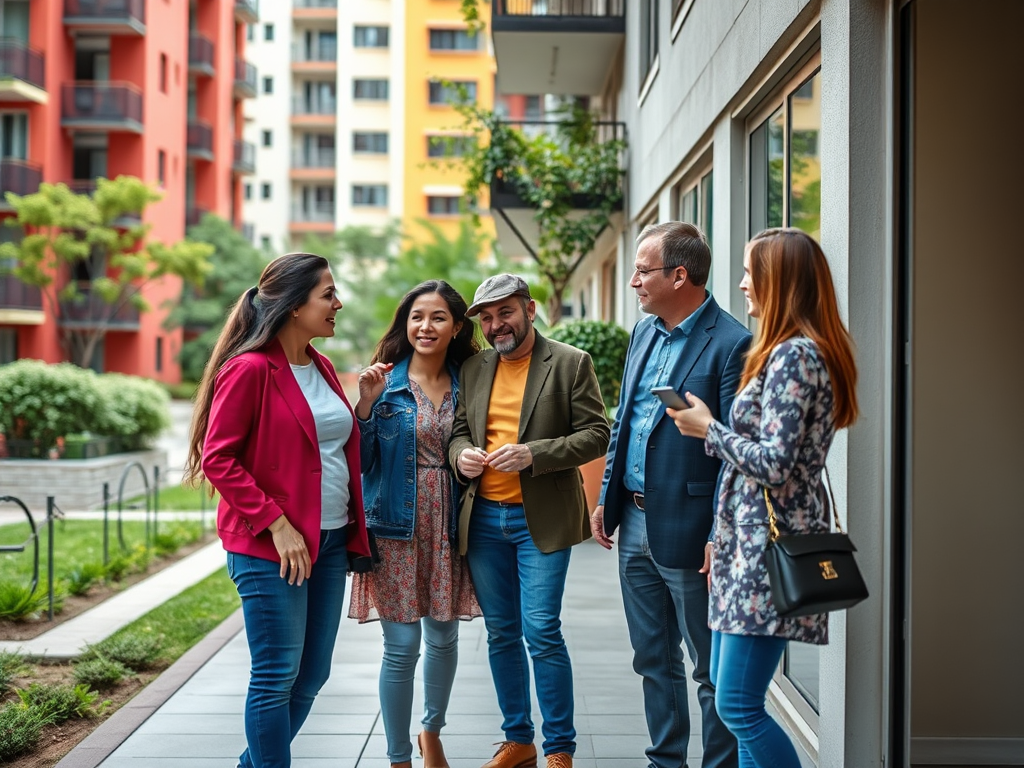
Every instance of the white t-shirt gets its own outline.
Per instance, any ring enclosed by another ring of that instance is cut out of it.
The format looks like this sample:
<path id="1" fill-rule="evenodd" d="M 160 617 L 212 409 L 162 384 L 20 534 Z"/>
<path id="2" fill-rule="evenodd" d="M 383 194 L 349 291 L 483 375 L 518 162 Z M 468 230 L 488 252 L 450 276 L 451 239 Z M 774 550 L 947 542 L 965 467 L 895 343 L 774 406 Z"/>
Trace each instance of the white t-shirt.
<path id="1" fill-rule="evenodd" d="M 321 485 L 321 529 L 338 529 L 348 524 L 349 488 L 350 473 L 344 450 L 353 429 L 352 413 L 344 405 L 340 398 L 328 384 L 315 364 L 311 363 L 306 365 L 291 365 L 292 372 L 311 409 L 316 427 L 322 466 Z"/>

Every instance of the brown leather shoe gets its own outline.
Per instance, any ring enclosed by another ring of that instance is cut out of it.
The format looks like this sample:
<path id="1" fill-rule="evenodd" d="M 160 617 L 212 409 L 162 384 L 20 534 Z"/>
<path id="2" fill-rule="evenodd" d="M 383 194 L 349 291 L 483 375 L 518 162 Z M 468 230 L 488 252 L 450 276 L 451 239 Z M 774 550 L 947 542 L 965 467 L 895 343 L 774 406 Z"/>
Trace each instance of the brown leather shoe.
<path id="1" fill-rule="evenodd" d="M 493 758 L 481 768 L 537 768 L 537 754 L 536 747 L 532 744 L 523 744 L 510 741 L 505 741 L 498 744 L 498 749 Z"/>
<path id="2" fill-rule="evenodd" d="M 450 768 L 449 764 L 446 758 L 438 733 L 426 731 L 422 731 L 418 736 L 417 742 L 419 747 L 420 755 L 424 761 L 424 768 Z"/>
<path id="3" fill-rule="evenodd" d="M 573 756 L 567 753 L 553 753 L 546 756 L 547 764 L 546 768 L 572 768 L 573 764 Z"/>

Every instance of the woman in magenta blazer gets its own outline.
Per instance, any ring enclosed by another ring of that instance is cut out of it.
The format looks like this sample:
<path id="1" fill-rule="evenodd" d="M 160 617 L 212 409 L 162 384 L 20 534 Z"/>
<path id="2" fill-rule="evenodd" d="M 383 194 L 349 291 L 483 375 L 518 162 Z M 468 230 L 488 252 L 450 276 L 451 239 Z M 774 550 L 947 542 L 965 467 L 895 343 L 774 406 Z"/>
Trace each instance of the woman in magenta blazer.
<path id="1" fill-rule="evenodd" d="M 342 307 L 327 260 L 311 254 L 293 253 L 277 258 L 266 267 L 258 284 L 240 297 L 217 342 L 197 394 L 185 480 L 195 482 L 204 476 L 221 495 L 216 526 L 227 553 L 228 570 L 240 593 L 252 667 L 245 711 L 247 748 L 238 759 L 242 768 L 288 768 L 291 744 L 328 676 L 341 615 L 349 554 L 369 556 L 360 481 L 359 430 L 331 363 L 310 345 L 312 338 L 333 336 L 336 312 Z"/>

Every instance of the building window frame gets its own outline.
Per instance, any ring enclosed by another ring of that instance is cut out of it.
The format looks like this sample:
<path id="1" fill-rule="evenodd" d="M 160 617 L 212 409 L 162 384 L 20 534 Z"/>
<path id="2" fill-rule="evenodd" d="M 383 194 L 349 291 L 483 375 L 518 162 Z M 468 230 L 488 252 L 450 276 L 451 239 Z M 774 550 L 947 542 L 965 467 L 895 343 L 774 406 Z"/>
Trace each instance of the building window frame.
<path id="1" fill-rule="evenodd" d="M 274 80 L 273 76 L 264 76 L 262 79 L 262 93 L 268 95 L 273 94 L 274 90 Z"/>
<path id="2" fill-rule="evenodd" d="M 713 193 L 714 171 L 712 163 L 706 162 L 687 174 L 681 182 L 674 186 L 672 200 L 672 216 L 674 220 L 687 222 L 696 225 L 704 233 L 713 253 L 713 236 L 712 232 L 713 216 Z M 713 271 L 705 286 L 708 291 L 712 291 Z"/>
<path id="3" fill-rule="evenodd" d="M 455 97 L 458 93 L 458 86 L 464 86 L 467 92 L 467 103 L 473 103 L 477 101 L 479 90 L 477 80 L 451 80 L 451 86 L 438 80 L 428 80 L 428 105 L 434 107 L 449 107 L 458 102 Z"/>
<path id="4" fill-rule="evenodd" d="M 351 189 L 351 205 L 355 208 L 373 207 L 380 208 L 387 208 L 389 192 L 387 183 L 364 183 L 362 184 L 352 184 Z"/>
<path id="5" fill-rule="evenodd" d="M 260 194 L 262 200 L 272 200 L 272 186 L 270 182 L 262 182 L 261 185 L 261 196 Z"/>
<path id="6" fill-rule="evenodd" d="M 475 134 L 455 133 L 430 133 L 425 136 L 426 142 L 426 156 L 433 159 L 440 158 L 457 158 L 462 157 L 476 146 L 476 138 Z"/>
<path id="7" fill-rule="evenodd" d="M 166 186 L 167 177 L 167 155 L 166 151 L 162 149 L 158 149 L 157 154 L 157 176 L 159 185 L 162 187 Z"/>
<path id="8" fill-rule="evenodd" d="M 694 0 L 672 0 L 672 17 L 671 40 L 674 42 L 683 26 L 688 15 L 694 4 Z"/>
<path id="9" fill-rule="evenodd" d="M 261 145 L 264 147 L 272 147 L 273 143 L 273 131 L 269 129 L 261 129 Z"/>
<path id="10" fill-rule="evenodd" d="M 159 68 L 158 72 L 159 82 L 159 89 L 161 93 L 167 94 L 169 89 L 169 61 L 166 53 L 159 53 Z"/>
<path id="11" fill-rule="evenodd" d="M 388 78 L 354 78 L 352 82 L 353 84 L 353 100 L 360 101 L 380 101 L 384 102 L 389 101 L 390 95 L 390 84 Z"/>
<path id="12" fill-rule="evenodd" d="M 640 98 L 642 102 L 650 88 L 659 68 L 660 59 L 659 54 L 659 12 L 660 0 L 640 0 L 639 62 L 640 82 Z"/>
<path id="13" fill-rule="evenodd" d="M 265 23 L 264 26 L 264 42 L 273 42 L 275 38 L 275 29 L 273 23 Z"/>
<path id="14" fill-rule="evenodd" d="M 428 50 L 433 53 L 454 53 L 471 54 L 479 52 L 481 36 L 477 33 L 471 33 L 467 27 L 436 27 L 428 29 Z"/>
<path id="15" fill-rule="evenodd" d="M 352 153 L 361 155 L 368 154 L 387 155 L 389 151 L 389 134 L 385 131 L 354 131 L 352 135 Z"/>
<path id="16" fill-rule="evenodd" d="M 426 215 L 433 218 L 440 217 L 458 217 L 462 212 L 462 195 L 426 195 Z"/>
<path id="17" fill-rule="evenodd" d="M 353 25 L 353 48 L 386 49 L 390 48 L 390 27 L 386 25 Z"/>

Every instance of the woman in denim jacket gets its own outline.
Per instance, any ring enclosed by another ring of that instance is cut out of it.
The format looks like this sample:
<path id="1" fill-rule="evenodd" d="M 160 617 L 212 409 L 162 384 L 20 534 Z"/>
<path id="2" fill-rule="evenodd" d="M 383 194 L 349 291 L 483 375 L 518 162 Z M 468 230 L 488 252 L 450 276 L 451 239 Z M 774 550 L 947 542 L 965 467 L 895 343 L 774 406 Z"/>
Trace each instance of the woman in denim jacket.
<path id="1" fill-rule="evenodd" d="M 414 676 L 422 635 L 427 646 L 424 672 L 425 712 L 418 741 L 425 768 L 443 768 L 448 765 L 439 739 L 457 665 L 458 620 L 481 615 L 467 570 L 455 541 L 457 487 L 446 457 L 458 392 L 457 371 L 462 362 L 478 350 L 464 299 L 446 282 L 437 280 L 421 283 L 402 299 L 388 332 L 379 343 L 370 367 L 360 375 L 356 412 L 362 436 L 362 473 L 367 525 L 377 539 L 381 560 L 371 573 L 354 575 L 350 615 L 362 623 L 380 618 L 384 637 L 384 652 L 379 687 L 389 758 L 393 766 L 411 767 L 412 745 L 409 739 Z"/>

